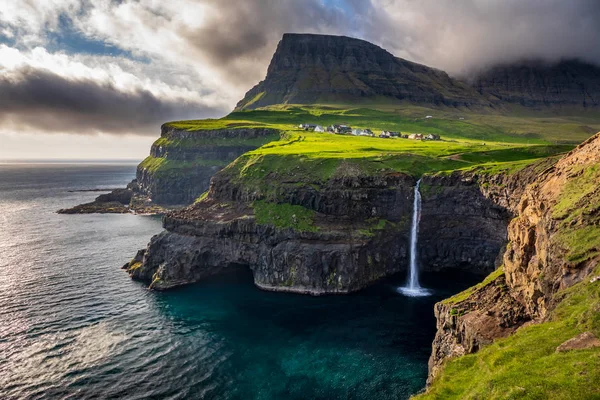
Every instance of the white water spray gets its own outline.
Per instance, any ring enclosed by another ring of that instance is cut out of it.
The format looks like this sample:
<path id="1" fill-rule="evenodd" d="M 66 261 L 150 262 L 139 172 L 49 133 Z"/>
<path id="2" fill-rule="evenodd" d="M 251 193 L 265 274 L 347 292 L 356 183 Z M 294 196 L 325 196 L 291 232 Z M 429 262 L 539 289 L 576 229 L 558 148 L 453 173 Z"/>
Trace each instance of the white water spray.
<path id="1" fill-rule="evenodd" d="M 398 288 L 399 292 L 407 296 L 414 297 L 423 296 L 427 296 L 431 293 L 426 289 L 422 288 L 419 283 L 418 273 L 417 250 L 419 225 L 421 214 L 421 195 L 419 190 L 421 179 L 419 179 L 416 184 L 414 191 L 413 214 L 412 219 L 410 243 L 410 265 L 409 276 L 407 286 Z"/>

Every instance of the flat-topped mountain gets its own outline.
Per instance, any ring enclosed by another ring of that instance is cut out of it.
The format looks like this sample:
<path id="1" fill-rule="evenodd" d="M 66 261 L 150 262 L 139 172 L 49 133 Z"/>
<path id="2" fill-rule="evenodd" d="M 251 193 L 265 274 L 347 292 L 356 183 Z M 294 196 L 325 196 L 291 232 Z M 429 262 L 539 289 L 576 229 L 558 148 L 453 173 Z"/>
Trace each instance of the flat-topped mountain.
<path id="1" fill-rule="evenodd" d="M 342 36 L 317 35 L 313 34 L 284 34 L 272 59 L 265 79 L 249 91 L 237 105 L 237 109 L 249 109 L 276 104 L 309 104 L 313 103 L 338 104 L 361 102 L 385 102 L 402 100 L 414 103 L 455 106 L 488 105 L 488 101 L 469 85 L 448 76 L 445 72 L 396 57 L 387 51 L 366 41 Z"/>
<path id="2" fill-rule="evenodd" d="M 284 34 L 269 65 L 265 80 L 253 87 L 237 105 L 236 110 L 249 109 L 278 104 L 361 104 L 405 102 L 427 106 L 480 107 L 501 107 L 515 105 L 530 107 L 566 106 L 580 108 L 600 106 L 600 67 L 573 60 L 551 64 L 535 61 L 496 66 L 481 72 L 469 82 L 453 78 L 443 71 L 396 57 L 382 48 L 363 40 L 342 36 L 307 34 Z"/>

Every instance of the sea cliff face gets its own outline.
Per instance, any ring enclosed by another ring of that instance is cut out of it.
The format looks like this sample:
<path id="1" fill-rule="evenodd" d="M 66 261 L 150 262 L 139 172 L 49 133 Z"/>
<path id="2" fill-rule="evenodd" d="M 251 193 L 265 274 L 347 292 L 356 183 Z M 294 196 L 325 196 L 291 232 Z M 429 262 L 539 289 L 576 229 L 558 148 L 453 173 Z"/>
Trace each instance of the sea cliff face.
<path id="1" fill-rule="evenodd" d="M 126 266 L 132 277 L 145 282 L 159 290 L 194 282 L 232 268 L 250 268 L 253 272 L 256 285 L 264 289 L 315 294 L 344 293 L 361 289 L 384 277 L 407 270 L 408 262 L 408 245 L 414 193 L 415 178 L 401 173 L 383 173 L 379 175 L 358 174 L 350 162 L 341 163 L 331 177 L 325 180 L 306 181 L 306 176 L 290 171 L 281 176 L 257 180 L 261 184 L 255 185 L 247 179 L 239 179 L 241 171 L 251 176 L 263 170 L 244 156 L 213 177 L 207 198 L 185 209 L 168 214 L 164 219 L 164 232 L 152 239 L 142 258 Z M 432 270 L 463 269 L 484 275 L 493 271 L 506 244 L 506 229 L 513 212 L 504 206 L 514 204 L 514 191 L 523 190 L 515 184 L 512 191 L 504 190 L 512 182 L 525 182 L 507 175 L 502 177 L 472 172 L 458 172 L 448 175 L 425 176 L 421 182 L 423 206 L 421 218 L 419 256 L 425 269 Z"/>
<path id="2" fill-rule="evenodd" d="M 177 128 L 166 124 L 161 127 L 161 138 L 152 145 L 149 157 L 138 166 L 136 175 L 139 191 L 149 197 L 155 203 L 163 205 L 188 205 L 208 189 L 211 177 L 239 156 L 264 144 L 279 138 L 279 130 L 264 128 L 240 128 L 193 131 Z"/>
<path id="3" fill-rule="evenodd" d="M 167 215 L 164 219 L 165 231 L 152 239 L 143 257 L 141 265 L 129 269 L 132 278 L 147 282 L 155 289 L 164 289 L 196 281 L 232 268 L 249 268 L 253 271 L 255 283 L 263 289 L 314 294 L 345 293 L 357 290 L 381 278 L 401 271 L 406 265 L 409 229 L 407 216 L 411 211 L 413 178 L 400 174 L 380 178 L 332 180 L 329 185 L 318 190 L 306 188 L 287 193 L 285 202 L 275 203 L 267 200 L 259 193 L 250 193 L 229 182 L 228 175 L 224 172 L 216 176 L 206 199 L 186 209 Z"/>
<path id="4" fill-rule="evenodd" d="M 528 321 L 535 323 L 544 322 L 561 298 L 557 293 L 581 281 L 598 265 L 600 240 L 600 193 L 597 188 L 600 177 L 600 135 L 596 135 L 555 163 L 542 164 L 532 170 L 536 178 L 523 190 L 518 203 L 511 201 L 515 217 L 508 226 L 508 245 L 503 257 L 503 267 L 491 275 L 482 283 L 435 306 L 438 330 L 433 345 L 432 354 L 429 362 L 430 374 L 428 383 L 433 384 L 448 359 L 475 352 L 496 339 L 509 336 Z"/>

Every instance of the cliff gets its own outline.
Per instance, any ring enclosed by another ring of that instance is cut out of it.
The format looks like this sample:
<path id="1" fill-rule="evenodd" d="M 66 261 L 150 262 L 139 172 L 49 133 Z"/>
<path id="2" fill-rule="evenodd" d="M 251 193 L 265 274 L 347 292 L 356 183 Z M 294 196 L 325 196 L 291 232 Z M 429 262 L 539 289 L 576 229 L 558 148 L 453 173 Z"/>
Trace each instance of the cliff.
<path id="1" fill-rule="evenodd" d="M 181 129 L 165 123 L 161 128 L 161 137 L 152 145 L 149 157 L 139 164 L 136 175 L 139 192 L 144 194 L 155 203 L 163 205 L 187 205 L 191 203 L 208 189 L 211 177 L 239 156 L 264 144 L 279 139 L 279 131 L 271 128 L 236 128 L 193 130 Z"/>
<path id="2" fill-rule="evenodd" d="M 135 179 L 124 189 L 117 189 L 109 193 L 98 196 L 94 202 L 78 205 L 71 208 L 58 210 L 60 214 L 116 213 L 162 214 L 170 210 L 177 209 L 190 204 L 208 190 L 211 177 L 239 156 L 272 141 L 279 140 L 281 132 L 277 129 L 259 126 L 255 127 L 235 126 L 228 127 L 226 123 L 216 129 L 190 129 L 184 123 L 182 127 L 173 126 L 176 122 L 162 125 L 160 138 L 153 143 L 148 157 L 138 165 Z"/>
<path id="3" fill-rule="evenodd" d="M 306 34 L 284 34 L 269 65 L 265 79 L 250 90 L 236 106 L 236 110 L 251 109 L 279 104 L 397 104 L 407 103 L 431 107 L 466 107 L 484 110 L 503 109 L 515 105 L 538 109 L 562 107 L 573 108 L 580 110 L 598 106 L 600 102 L 600 67 L 574 60 L 566 60 L 555 63 L 532 61 L 493 66 L 474 74 L 467 80 L 452 78 L 442 71 L 396 57 L 380 47 L 362 40 L 341 36 Z"/>
<path id="4" fill-rule="evenodd" d="M 278 156 L 274 157 L 246 154 L 214 176 L 207 197 L 188 208 L 168 214 L 163 221 L 165 231 L 152 239 L 145 252 L 125 266 L 133 278 L 143 281 L 155 289 L 165 289 L 197 281 L 232 268 L 252 269 L 256 285 L 264 289 L 315 294 L 344 293 L 361 289 L 384 277 L 407 270 L 408 244 L 415 178 L 406 173 L 372 169 L 359 160 L 344 160 L 331 165 L 332 160 L 311 162 Z M 527 181 L 535 169 L 533 165 L 520 171 L 521 178 L 509 174 L 493 175 L 473 171 L 423 176 L 422 183 L 423 204 L 419 253 L 424 270 L 464 269 L 482 274 L 493 271 L 500 253 L 507 243 L 506 228 L 512 214 L 503 204 L 514 204 L 513 194 L 524 189 L 518 184 Z M 442 219 L 444 229 L 438 229 Z"/>
<path id="5" fill-rule="evenodd" d="M 236 109 L 250 109 L 277 104 L 342 104 L 376 102 L 404 101 L 412 103 L 429 105 L 466 106 L 486 106 L 490 103 L 469 85 L 449 77 L 445 72 L 395 57 L 384 49 L 362 40 L 341 36 L 306 34 L 284 34 L 269 65 L 266 78 L 248 92 L 244 98 L 237 104 Z"/>
<path id="6" fill-rule="evenodd" d="M 458 381 L 468 374 L 472 378 L 471 386 L 462 385 L 448 398 L 462 398 L 468 391 L 472 396 L 486 398 L 498 397 L 498 392 L 491 392 L 485 383 L 493 380 L 497 386 L 517 385 L 530 394 L 544 378 L 544 385 L 553 387 L 567 375 L 579 374 L 592 385 L 588 390 L 583 382 L 577 382 L 574 388 L 556 388 L 553 394 L 560 398 L 586 392 L 584 399 L 599 391 L 592 383 L 598 376 L 590 373 L 590 368 L 598 370 L 598 350 L 591 350 L 576 357 L 574 364 L 565 364 L 561 372 L 558 352 L 568 348 L 591 349 L 599 343 L 594 337 L 600 334 L 600 324 L 597 315 L 600 304 L 600 291 L 597 278 L 585 279 L 594 273 L 599 274 L 600 244 L 600 138 L 598 134 L 540 173 L 524 191 L 515 210 L 517 216 L 509 223 L 508 234 L 509 243 L 503 258 L 503 267 L 491 275 L 481 284 L 436 305 L 437 331 L 430 360 L 429 394 L 432 398 L 448 390 L 451 380 Z M 506 367 L 501 370 L 480 367 L 493 358 L 502 358 Z M 467 367 L 458 368 L 462 356 L 480 351 Z M 531 382 L 524 378 L 528 374 L 533 378 Z M 571 345 L 582 342 L 579 347 Z M 527 348 L 535 343 L 536 348 Z"/>

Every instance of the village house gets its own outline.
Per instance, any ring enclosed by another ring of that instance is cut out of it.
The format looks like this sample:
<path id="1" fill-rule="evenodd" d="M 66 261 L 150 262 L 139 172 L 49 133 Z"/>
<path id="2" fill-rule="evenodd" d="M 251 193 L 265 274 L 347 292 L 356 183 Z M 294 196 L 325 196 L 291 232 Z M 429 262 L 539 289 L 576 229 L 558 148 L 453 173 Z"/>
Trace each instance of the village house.
<path id="1" fill-rule="evenodd" d="M 379 135 L 380 138 L 389 138 L 391 136 L 389 131 L 384 131 L 386 130 L 382 131 Z"/>
<path id="2" fill-rule="evenodd" d="M 419 133 L 413 134 L 415 133 L 408 135 L 408 139 L 418 140 L 422 140 L 424 136 L 422 136 L 424 135 Z"/>
<path id="3" fill-rule="evenodd" d="M 316 125 L 314 124 L 301 124 L 300 123 L 299 128 L 307 131 L 310 130 L 314 130 L 316 127 Z"/>
<path id="4" fill-rule="evenodd" d="M 337 134 L 347 134 L 352 132 L 352 128 L 350 126 L 344 125 L 334 125 L 334 132 Z"/>
<path id="5" fill-rule="evenodd" d="M 360 136 L 362 134 L 363 130 L 362 129 L 354 128 L 356 129 L 352 129 L 351 134 L 355 136 Z"/>
<path id="6" fill-rule="evenodd" d="M 315 132 L 321 132 L 319 133 L 325 132 L 325 130 L 322 125 L 317 125 L 314 129 Z"/>
<path id="7" fill-rule="evenodd" d="M 428 134 L 424 136 L 425 141 L 426 140 L 440 140 L 440 135 L 434 134 Z"/>

